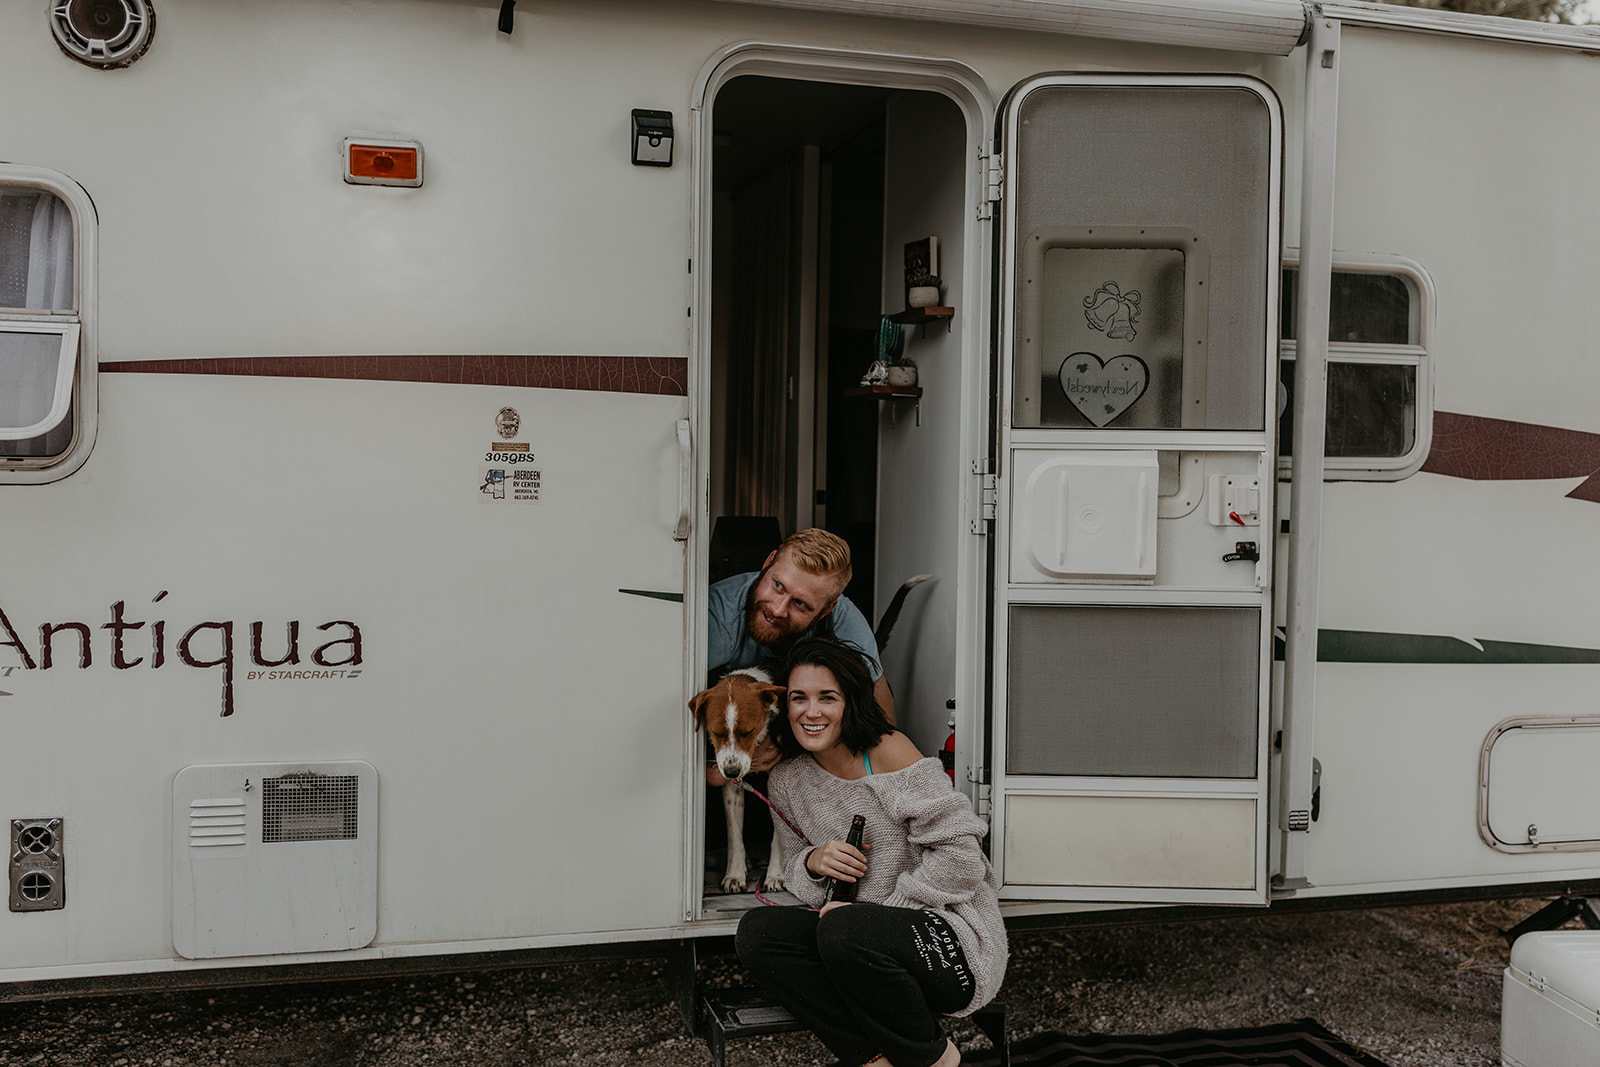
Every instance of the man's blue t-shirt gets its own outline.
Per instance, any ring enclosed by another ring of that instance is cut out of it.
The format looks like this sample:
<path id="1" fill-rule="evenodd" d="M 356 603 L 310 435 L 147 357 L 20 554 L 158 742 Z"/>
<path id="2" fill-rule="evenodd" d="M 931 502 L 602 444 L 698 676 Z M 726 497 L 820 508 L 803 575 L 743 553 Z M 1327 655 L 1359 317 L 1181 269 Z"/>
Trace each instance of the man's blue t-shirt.
<path id="1" fill-rule="evenodd" d="M 780 658 L 749 635 L 746 623 L 746 610 L 750 590 L 761 575 L 758 571 L 718 581 L 709 588 L 708 655 L 708 670 L 734 669 L 757 665 Z M 803 636 L 812 637 L 826 634 L 831 623 L 833 638 L 860 651 L 875 682 L 883 673 L 877 661 L 877 648 L 872 629 L 866 619 L 847 597 L 840 595 L 831 613 L 816 620 Z"/>

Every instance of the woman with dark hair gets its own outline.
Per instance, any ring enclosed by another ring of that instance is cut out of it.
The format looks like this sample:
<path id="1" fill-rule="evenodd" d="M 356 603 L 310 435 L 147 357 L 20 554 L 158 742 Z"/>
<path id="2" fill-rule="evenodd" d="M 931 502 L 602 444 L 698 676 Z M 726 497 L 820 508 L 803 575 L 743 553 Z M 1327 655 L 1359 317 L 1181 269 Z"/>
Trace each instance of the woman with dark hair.
<path id="1" fill-rule="evenodd" d="M 737 934 L 738 953 L 752 973 L 848 1067 L 876 1061 L 898 1067 L 955 1067 L 961 1055 L 939 1026 L 938 1015 L 968 1015 L 990 1002 L 1000 985 L 1008 957 L 995 877 L 979 844 L 988 831 L 934 758 L 924 759 L 906 736 L 896 731 L 873 699 L 873 682 L 858 653 L 831 640 L 810 639 L 797 644 L 788 657 L 788 730 L 774 728 L 773 735 L 786 758 L 770 774 L 771 801 L 795 826 L 778 819 L 789 889 L 807 908 L 757 908 L 744 915 Z M 856 886 L 855 902 L 823 902 L 827 878 Z M 844 840 L 855 815 L 866 820 L 861 848 Z"/>

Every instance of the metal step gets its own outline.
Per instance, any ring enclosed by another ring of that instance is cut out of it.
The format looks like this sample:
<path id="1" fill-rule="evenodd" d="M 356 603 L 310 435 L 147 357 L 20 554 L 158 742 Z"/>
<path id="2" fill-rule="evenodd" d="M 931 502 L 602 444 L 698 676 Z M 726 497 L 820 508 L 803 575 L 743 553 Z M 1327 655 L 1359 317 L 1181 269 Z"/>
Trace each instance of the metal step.
<path id="1" fill-rule="evenodd" d="M 797 1031 L 806 1029 L 789 1011 L 763 991 L 756 989 L 722 990 L 706 994 L 701 1000 L 702 1017 L 713 1067 L 725 1067 L 725 1048 L 727 1040 L 731 1039 Z"/>
<path id="2" fill-rule="evenodd" d="M 759 988 L 712 991 L 701 998 L 701 1016 L 713 1067 L 725 1067 L 726 1042 L 731 1039 L 805 1030 L 804 1026 L 784 1007 Z M 1009 1050 L 1006 1035 L 1006 1009 L 1004 1001 L 996 999 L 972 1015 L 972 1021 L 988 1036 L 998 1053 L 998 1067 L 1009 1067 Z"/>

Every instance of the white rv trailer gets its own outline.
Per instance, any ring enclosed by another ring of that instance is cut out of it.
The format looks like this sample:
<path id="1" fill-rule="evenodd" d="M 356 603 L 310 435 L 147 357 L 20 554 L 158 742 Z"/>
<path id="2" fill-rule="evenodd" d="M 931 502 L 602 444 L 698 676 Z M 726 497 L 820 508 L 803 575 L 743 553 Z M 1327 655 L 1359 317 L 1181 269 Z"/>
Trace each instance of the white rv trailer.
<path id="1" fill-rule="evenodd" d="M 684 708 L 704 677 L 706 593 L 718 520 L 832 526 L 853 541 L 869 615 L 906 576 L 925 572 L 884 655 L 902 725 L 927 753 L 954 734 L 954 778 L 991 820 L 990 846 L 1011 915 L 1597 888 L 1600 637 L 1600 361 L 1589 298 L 1599 233 L 1596 32 L 1345 2 L 1310 8 L 1292 0 L 844 0 L 269 3 L 109 0 L 99 5 L 6 4 L 0 12 L 0 454 L 0 813 L 9 828 L 0 999 L 131 980 L 190 982 L 726 934 L 752 898 L 707 894 L 701 741 Z M 885 312 L 901 317 L 916 388 L 860 388 Z M 934 311 L 905 311 L 904 248 L 935 236 L 944 288 Z"/>

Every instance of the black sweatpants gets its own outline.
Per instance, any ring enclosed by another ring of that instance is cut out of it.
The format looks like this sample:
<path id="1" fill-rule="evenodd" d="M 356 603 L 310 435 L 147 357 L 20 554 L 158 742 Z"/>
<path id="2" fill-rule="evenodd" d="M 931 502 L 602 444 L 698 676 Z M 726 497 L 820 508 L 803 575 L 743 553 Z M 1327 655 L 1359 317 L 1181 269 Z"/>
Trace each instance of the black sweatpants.
<path id="1" fill-rule="evenodd" d="M 825 917 L 802 907 L 764 907 L 745 912 L 737 932 L 737 953 L 756 978 L 830 1049 L 846 1067 L 863 1064 L 880 1053 L 896 1067 L 930 1067 L 946 1050 L 946 1039 L 937 1017 L 967 1008 L 975 994 L 975 979 L 950 925 L 935 912 L 860 903 L 833 909 Z"/>

